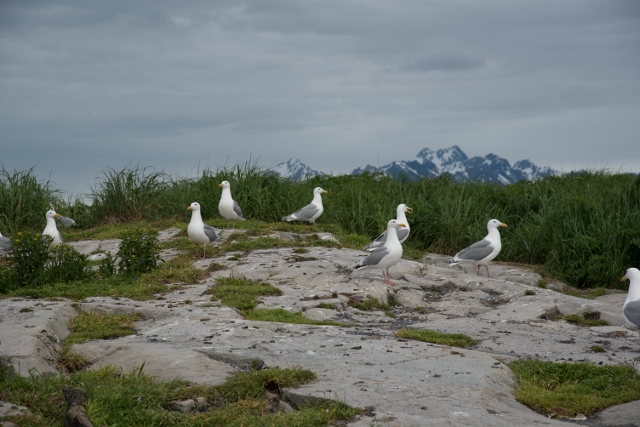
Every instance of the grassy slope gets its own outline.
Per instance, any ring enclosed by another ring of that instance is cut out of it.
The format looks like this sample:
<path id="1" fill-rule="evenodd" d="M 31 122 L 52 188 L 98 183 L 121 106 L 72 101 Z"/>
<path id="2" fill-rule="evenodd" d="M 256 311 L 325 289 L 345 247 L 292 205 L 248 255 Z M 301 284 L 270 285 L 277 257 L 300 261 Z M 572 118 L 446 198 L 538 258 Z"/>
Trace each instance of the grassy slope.
<path id="1" fill-rule="evenodd" d="M 141 220 L 167 224 L 188 222 L 186 207 L 193 201 L 201 202 L 204 220 L 220 220 L 216 207 L 221 191 L 218 185 L 222 180 L 231 181 L 233 198 L 239 202 L 246 217 L 268 223 L 279 222 L 283 216 L 310 202 L 313 188 L 319 185 L 330 192 L 323 197 L 326 212 L 318 221 L 320 226 L 338 230 L 355 240 L 375 237 L 395 214 L 395 207 L 402 202 L 411 206 L 415 213 L 409 217 L 413 233 L 405 245 L 409 253 L 434 252 L 451 254 L 486 235 L 486 221 L 495 217 L 508 224 L 509 228 L 502 231 L 503 248 L 498 260 L 541 265 L 545 273 L 579 287 L 621 287 L 619 279 L 627 268 L 640 262 L 640 176 L 587 172 L 504 186 L 474 182 L 456 182 L 447 177 L 408 182 L 377 175 L 318 177 L 302 182 L 290 181 L 246 164 L 229 170 L 205 171 L 197 178 L 175 178 L 148 168 L 127 168 L 119 171 L 107 169 L 94 185 L 90 206 L 78 200 L 63 200 L 60 191 L 52 188 L 49 182 L 39 182 L 31 170 L 16 172 L 0 171 L 0 231 L 9 236 L 19 230 L 40 232 L 44 226 L 44 212 L 53 204 L 61 214 L 75 218 L 81 231 L 104 224 Z"/>

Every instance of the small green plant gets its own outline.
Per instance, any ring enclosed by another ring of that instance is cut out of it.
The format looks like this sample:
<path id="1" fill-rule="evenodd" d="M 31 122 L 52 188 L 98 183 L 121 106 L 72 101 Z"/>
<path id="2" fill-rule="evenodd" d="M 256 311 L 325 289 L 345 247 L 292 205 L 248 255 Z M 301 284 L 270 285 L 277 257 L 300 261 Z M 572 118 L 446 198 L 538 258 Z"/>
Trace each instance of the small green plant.
<path id="1" fill-rule="evenodd" d="M 77 281 L 85 279 L 89 274 L 89 264 L 86 256 L 80 253 L 71 246 L 63 244 L 52 247 L 49 253 L 49 261 L 46 267 L 46 278 L 49 283 Z"/>
<path id="2" fill-rule="evenodd" d="M 141 274 L 149 272 L 157 267 L 159 259 L 159 247 L 156 230 L 148 229 L 135 229 L 126 231 L 123 236 L 116 256 L 119 273 L 130 276 L 138 276 Z"/>
<path id="3" fill-rule="evenodd" d="M 317 307 L 323 309 L 327 309 L 336 310 L 336 306 L 334 304 L 322 302 L 323 303 L 319 303 Z"/>
<path id="4" fill-rule="evenodd" d="M 454 346 L 457 347 L 469 347 L 477 344 L 476 340 L 463 334 L 453 334 L 441 333 L 436 331 L 423 329 L 403 329 L 394 334 L 399 337 L 427 342 L 431 343 Z"/>
<path id="5" fill-rule="evenodd" d="M 115 261 L 113 257 L 110 252 L 107 252 L 106 257 L 99 263 L 98 269 L 100 276 L 104 278 L 108 278 L 117 273 L 116 268 Z"/>
<path id="6" fill-rule="evenodd" d="M 601 346 L 595 345 L 594 345 L 590 347 L 590 350 L 595 353 L 603 353 L 607 351 Z"/>
<path id="7" fill-rule="evenodd" d="M 83 280 L 90 275 L 89 264 L 86 257 L 70 246 L 64 245 L 50 246 L 52 237 L 26 232 L 18 232 L 11 241 L 13 255 L 4 267 L 0 267 L 0 293 L 7 293 L 16 289 L 31 288 L 37 288 L 56 283 Z"/>
<path id="8" fill-rule="evenodd" d="M 212 299 L 219 300 L 225 305 L 239 309 L 241 311 L 245 311 L 253 309 L 257 304 L 257 296 L 278 296 L 283 293 L 277 288 L 267 283 L 245 280 L 237 278 L 218 278 L 215 285 L 208 289 L 206 292 L 212 295 Z"/>
<path id="9" fill-rule="evenodd" d="M 52 239 L 50 236 L 45 236 L 28 232 L 18 232 L 11 241 L 11 245 L 13 254 L 9 264 L 12 272 L 9 276 L 13 283 L 6 284 L 7 289 L 42 285 L 47 262 L 49 258 L 49 249 Z"/>
<path id="10" fill-rule="evenodd" d="M 318 321 L 310 319 L 301 314 L 296 312 L 292 312 L 282 309 L 253 309 L 243 313 L 248 320 L 275 322 L 297 324 L 327 325 L 344 327 L 349 325 L 342 322 L 328 321 Z"/>
<path id="11" fill-rule="evenodd" d="M 374 298 L 369 297 L 361 302 L 352 299 L 348 301 L 348 305 L 359 310 L 364 311 L 372 311 L 379 310 L 384 312 L 388 317 L 395 318 L 395 314 L 391 311 L 393 307 L 397 305 L 397 302 L 394 297 L 390 296 L 388 299 L 388 303 L 385 304 Z"/>
<path id="12" fill-rule="evenodd" d="M 527 296 L 536 295 L 535 291 L 531 290 L 526 290 L 524 294 L 525 295 Z"/>
<path id="13" fill-rule="evenodd" d="M 610 324 L 608 322 L 600 319 L 600 312 L 585 312 L 581 314 L 572 314 L 566 315 L 562 318 L 567 321 L 576 325 L 589 327 L 594 326 L 607 326 Z"/>
<path id="14" fill-rule="evenodd" d="M 508 365 L 515 374 L 518 385 L 515 394 L 517 400 L 538 412 L 550 417 L 574 417 L 579 413 L 586 415 L 602 410 L 610 406 L 640 399 L 640 376 L 633 367 L 620 365 L 597 366 L 586 362 L 576 363 L 557 363 L 531 359 L 533 360 L 516 360 Z"/>

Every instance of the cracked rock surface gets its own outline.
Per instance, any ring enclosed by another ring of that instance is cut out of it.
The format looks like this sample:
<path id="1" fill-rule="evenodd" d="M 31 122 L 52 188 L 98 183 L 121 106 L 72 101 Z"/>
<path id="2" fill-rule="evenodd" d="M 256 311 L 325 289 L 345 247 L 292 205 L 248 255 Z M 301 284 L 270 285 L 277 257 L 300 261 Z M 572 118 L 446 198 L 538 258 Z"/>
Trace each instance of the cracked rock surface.
<path id="1" fill-rule="evenodd" d="M 442 261 L 447 258 L 433 254 L 418 262 L 405 259 L 391 269 L 391 278 L 399 284 L 392 289 L 383 283 L 381 271 L 349 272 L 366 252 L 349 249 L 312 247 L 302 255 L 289 248 L 269 249 L 194 261 L 195 266 L 202 269 L 215 262 L 228 268 L 213 272 L 201 283 L 162 295 L 162 299 L 139 301 L 101 297 L 89 298 L 78 304 L 80 310 L 116 313 L 140 313 L 143 320 L 136 322 L 136 335 L 111 340 L 93 341 L 73 346 L 72 350 L 88 359 L 92 368 L 114 364 L 129 372 L 144 363 L 144 372 L 166 380 L 178 378 L 200 383 L 220 384 L 237 369 L 248 369 L 256 360 L 270 367 L 300 366 L 316 372 L 318 380 L 292 391 L 298 396 L 338 399 L 368 411 L 347 425 L 361 427 L 373 425 L 404 426 L 448 425 L 467 426 L 569 426 L 578 423 L 545 418 L 517 402 L 513 397 L 514 377 L 505 364 L 520 357 L 554 361 L 590 361 L 597 364 L 637 364 L 639 345 L 637 334 L 624 328 L 621 309 L 626 293 L 613 293 L 591 301 L 536 287 L 541 277 L 527 268 L 493 263 L 490 267 L 493 279 L 475 276 L 475 268 L 447 267 Z M 33 367 L 40 372 L 55 372 L 55 356 L 68 332 L 66 322 L 77 313 L 70 302 L 23 299 L 0 299 L 0 356 L 9 360 L 23 376 Z M 282 308 L 318 320 L 332 320 L 347 323 L 348 327 L 287 324 L 245 320 L 237 311 L 211 299 L 205 292 L 221 276 L 265 281 L 281 289 L 282 296 L 261 297 L 258 308 Z M 465 334 L 479 341 L 476 347 L 464 349 L 397 338 L 393 333 L 407 327 Z M 628 413 L 640 413 L 639 401 L 608 409 L 580 425 L 630 426 Z M 549 320 L 548 313 L 569 314 L 597 311 L 612 326 L 580 327 L 562 320 Z M 384 303 L 394 298 L 393 318 L 380 311 L 362 311 L 348 306 L 349 300 L 361 301 L 372 297 Z M 117 242 L 74 242 L 76 249 L 89 254 L 101 245 L 117 251 Z M 605 352 L 592 352 L 592 346 L 601 346 Z M 165 240 L 176 233 L 164 230 Z"/>

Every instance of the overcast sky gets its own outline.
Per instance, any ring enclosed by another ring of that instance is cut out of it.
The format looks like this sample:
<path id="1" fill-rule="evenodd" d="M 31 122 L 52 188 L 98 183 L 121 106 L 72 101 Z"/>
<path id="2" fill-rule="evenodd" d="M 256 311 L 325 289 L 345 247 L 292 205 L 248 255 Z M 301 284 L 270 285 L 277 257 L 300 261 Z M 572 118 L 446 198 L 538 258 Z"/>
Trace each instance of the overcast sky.
<path id="1" fill-rule="evenodd" d="M 252 161 L 266 168 L 293 157 L 326 173 L 346 173 L 365 164 L 380 166 L 394 160 L 412 160 L 421 148 L 438 149 L 458 145 L 471 157 L 494 153 L 513 162 L 527 158 L 539 165 L 567 171 L 586 167 L 640 173 L 640 1 L 594 0 L 387 0 L 123 1 L 0 0 L 0 161 L 7 170 L 35 168 L 39 177 L 52 180 L 58 188 L 75 194 L 86 191 L 105 168 L 121 169 L 129 165 L 154 168 L 176 176 L 190 176 L 205 168 L 214 169 Z"/>

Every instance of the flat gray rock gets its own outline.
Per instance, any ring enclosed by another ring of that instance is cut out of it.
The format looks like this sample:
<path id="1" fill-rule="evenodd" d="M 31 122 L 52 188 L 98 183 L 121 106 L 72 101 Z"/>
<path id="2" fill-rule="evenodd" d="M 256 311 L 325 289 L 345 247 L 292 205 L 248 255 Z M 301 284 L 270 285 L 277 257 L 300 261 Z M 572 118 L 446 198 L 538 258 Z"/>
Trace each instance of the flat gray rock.
<path id="1" fill-rule="evenodd" d="M 115 340 L 96 341 L 75 345 L 72 350 L 89 359 L 93 368 L 114 364 L 129 372 L 144 364 L 144 371 L 165 380 L 180 379 L 218 385 L 234 372 L 257 362 L 259 366 L 301 367 L 315 371 L 319 380 L 288 392 L 302 397 L 339 399 L 351 405 L 368 408 L 365 414 L 348 425 L 360 427 L 375 425 L 404 426 L 448 425 L 465 426 L 568 426 L 577 424 L 543 417 L 517 402 L 513 396 L 514 378 L 505 364 L 520 357 L 554 361 L 588 361 L 598 364 L 625 364 L 637 357 L 640 347 L 636 333 L 623 328 L 620 294 L 588 300 L 537 287 L 541 276 L 524 268 L 491 263 L 492 279 L 476 276 L 474 268 L 447 267 L 442 261 L 448 257 L 431 254 L 420 262 L 404 260 L 390 270 L 397 287 L 383 284 L 381 271 L 351 272 L 351 268 L 367 253 L 358 250 L 313 247 L 301 255 L 290 248 L 258 250 L 249 253 L 194 261 L 195 267 L 205 269 L 213 262 L 226 266 L 198 284 L 162 296 L 161 300 L 137 301 L 102 297 L 88 298 L 77 306 L 81 310 L 119 313 L 139 312 L 143 320 L 136 323 L 136 334 Z M 7 357 L 23 376 L 33 367 L 43 372 L 53 372 L 57 344 L 67 335 L 66 322 L 76 314 L 70 303 L 22 299 L 0 301 L 0 356 Z M 212 300 L 205 292 L 220 277 L 237 277 L 268 282 L 283 291 L 281 296 L 260 298 L 259 308 L 281 308 L 314 319 L 347 323 L 348 327 L 289 324 L 247 321 L 234 309 Z M 432 329 L 448 333 L 463 333 L 479 341 L 470 350 L 400 339 L 394 333 L 407 327 Z M 611 326 L 585 328 L 560 320 L 549 320 L 547 313 L 569 314 L 597 311 Z M 602 412 L 581 424 L 622 426 L 628 411 L 637 411 L 637 401 Z M 348 305 L 373 298 L 382 303 L 399 302 L 388 315 L 379 310 L 364 312 Z M 84 250 L 96 250 L 94 243 L 77 246 Z M 296 236 L 281 236 L 293 242 Z M 606 351 L 593 352 L 594 345 Z"/>

